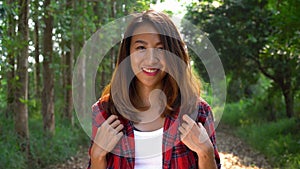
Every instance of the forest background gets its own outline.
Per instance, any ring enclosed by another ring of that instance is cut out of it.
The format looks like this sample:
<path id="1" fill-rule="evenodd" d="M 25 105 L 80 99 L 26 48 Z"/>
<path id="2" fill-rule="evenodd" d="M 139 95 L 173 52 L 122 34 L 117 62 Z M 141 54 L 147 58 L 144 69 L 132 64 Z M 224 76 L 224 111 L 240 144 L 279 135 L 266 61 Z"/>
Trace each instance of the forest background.
<path id="1" fill-rule="evenodd" d="M 17 0 L 1 0 L 0 5 L 0 81 L 0 168 L 44 168 L 51 164 L 62 162 L 75 153 L 81 147 L 88 147 L 90 142 L 88 136 L 82 129 L 73 107 L 72 90 L 72 77 L 75 62 L 83 46 L 93 33 L 109 22 L 132 13 L 146 10 L 158 1 L 154 0 L 140 0 L 136 1 L 128 0 L 106 0 L 102 1 L 94 0 L 81 1 L 69 0 Z M 227 99 L 221 122 L 229 126 L 240 137 L 256 149 L 265 154 L 274 168 L 296 168 L 300 166 L 300 35 L 300 0 L 206 0 L 185 2 L 186 12 L 184 18 L 190 21 L 206 34 L 214 46 L 220 57 L 225 70 L 227 89 Z M 99 98 L 104 86 L 108 83 L 115 65 L 118 45 L 109 50 L 106 56 L 99 66 L 96 81 L 96 92 Z M 211 94 L 210 81 L 201 61 L 190 51 L 194 64 L 194 68 L 201 77 L 204 85 L 204 98 L 210 102 L 212 98 Z M 191 42 L 196 41 L 198 36 L 189 37 L 189 32 L 182 31 L 183 35 Z M 172 11 L 164 10 L 170 15 L 175 15 Z M 220 107 L 213 107 L 214 112 Z"/>

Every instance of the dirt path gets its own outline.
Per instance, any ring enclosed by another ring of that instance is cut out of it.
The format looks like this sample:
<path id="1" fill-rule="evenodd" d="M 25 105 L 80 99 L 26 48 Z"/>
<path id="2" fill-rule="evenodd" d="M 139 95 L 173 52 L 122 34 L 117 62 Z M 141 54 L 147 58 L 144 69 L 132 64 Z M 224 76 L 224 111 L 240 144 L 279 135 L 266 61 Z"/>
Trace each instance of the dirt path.
<path id="1" fill-rule="evenodd" d="M 248 145 L 239 138 L 235 136 L 227 126 L 220 125 L 217 129 L 217 144 L 221 159 L 222 167 L 222 169 L 241 169 L 239 168 L 246 169 L 270 169 L 272 168 L 268 163 L 265 157 L 259 152 L 254 150 Z"/>
<path id="2" fill-rule="evenodd" d="M 251 148 L 240 139 L 230 132 L 229 128 L 225 126 L 220 125 L 217 129 L 217 144 L 221 159 L 222 169 L 271 169 L 271 166 L 267 162 L 266 158 L 260 153 L 256 151 Z M 88 163 L 87 148 L 82 147 L 78 153 L 74 157 L 70 157 L 65 163 L 56 165 L 50 166 L 46 169 L 85 169 Z"/>

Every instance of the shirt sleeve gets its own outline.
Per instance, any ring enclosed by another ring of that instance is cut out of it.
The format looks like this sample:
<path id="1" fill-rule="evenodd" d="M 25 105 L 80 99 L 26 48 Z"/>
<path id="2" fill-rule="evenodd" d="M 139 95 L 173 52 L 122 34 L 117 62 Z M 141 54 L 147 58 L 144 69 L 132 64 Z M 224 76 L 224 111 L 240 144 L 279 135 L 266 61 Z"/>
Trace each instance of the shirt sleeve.
<path id="1" fill-rule="evenodd" d="M 203 100 L 200 101 L 200 102 L 198 114 L 198 122 L 202 123 L 202 124 L 205 128 L 209 136 L 214 148 L 215 159 L 217 166 L 219 169 L 221 168 L 220 157 L 217 149 L 216 142 L 216 134 L 214 124 L 214 120 L 211 108 L 208 103 Z"/>
<path id="2" fill-rule="evenodd" d="M 103 109 L 100 107 L 102 107 L 102 103 L 101 99 L 95 103 L 92 107 L 92 128 L 91 143 L 88 152 L 90 156 L 91 154 L 91 148 L 94 142 L 95 141 L 93 141 L 96 135 L 98 129 L 104 121 L 108 118 L 109 114 Z M 89 159 L 89 161 L 87 169 L 90 169 L 91 163 L 91 159 Z"/>

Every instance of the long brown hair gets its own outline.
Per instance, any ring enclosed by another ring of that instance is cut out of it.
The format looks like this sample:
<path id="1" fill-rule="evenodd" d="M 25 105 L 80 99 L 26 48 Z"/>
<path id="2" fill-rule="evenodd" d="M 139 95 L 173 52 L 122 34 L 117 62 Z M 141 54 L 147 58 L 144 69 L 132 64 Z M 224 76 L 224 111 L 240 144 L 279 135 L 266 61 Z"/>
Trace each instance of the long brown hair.
<path id="1" fill-rule="evenodd" d="M 134 30 L 142 24 L 149 23 L 155 27 L 159 33 L 160 38 L 166 52 L 166 56 L 168 71 L 171 72 L 172 76 L 167 73 L 162 82 L 163 86 L 162 90 L 166 96 L 167 102 L 162 116 L 172 115 L 172 112 L 177 111 L 179 107 L 188 113 L 194 113 L 190 111 L 196 106 L 198 98 L 200 97 L 201 82 L 195 76 L 192 71 L 189 63 L 190 61 L 185 44 L 181 38 L 179 33 L 175 25 L 167 15 L 161 12 L 157 12 L 153 10 L 149 10 L 142 13 L 136 14 L 127 28 L 124 34 L 124 37 L 120 45 L 116 66 L 110 83 L 105 88 L 101 97 L 107 97 L 109 94 L 109 98 L 106 103 L 105 109 L 111 114 L 120 115 L 116 107 L 115 103 L 121 103 L 125 107 L 128 105 L 133 105 L 136 109 L 140 99 L 136 89 L 136 78 L 128 79 L 128 75 L 134 76 L 133 72 L 131 68 L 124 70 L 120 65 L 123 61 L 127 61 L 130 68 L 130 59 L 126 59 L 130 54 L 130 45 Z M 177 55 L 184 63 L 185 66 L 179 66 L 175 58 Z M 117 91 L 111 91 L 114 84 L 120 86 Z M 133 110 L 125 108 L 123 113 L 131 114 Z M 113 98 L 112 97 L 112 92 L 118 96 Z M 117 76 L 117 71 L 119 72 Z"/>

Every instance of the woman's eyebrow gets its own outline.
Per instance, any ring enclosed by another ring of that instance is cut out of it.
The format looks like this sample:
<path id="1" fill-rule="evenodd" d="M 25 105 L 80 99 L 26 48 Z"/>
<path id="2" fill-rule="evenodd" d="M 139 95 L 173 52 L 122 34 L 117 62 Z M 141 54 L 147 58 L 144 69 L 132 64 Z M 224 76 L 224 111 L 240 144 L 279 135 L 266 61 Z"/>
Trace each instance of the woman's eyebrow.
<path id="1" fill-rule="evenodd" d="M 144 45 L 148 45 L 149 44 L 145 41 L 141 40 L 137 40 L 133 43 L 137 44 L 135 43 L 140 43 Z M 160 41 L 155 44 L 156 46 L 161 45 L 162 45 L 164 44 Z"/>
<path id="2" fill-rule="evenodd" d="M 143 43 L 141 44 L 147 45 L 148 43 L 142 40 L 137 40 L 133 43 L 137 44 L 135 43 Z"/>

